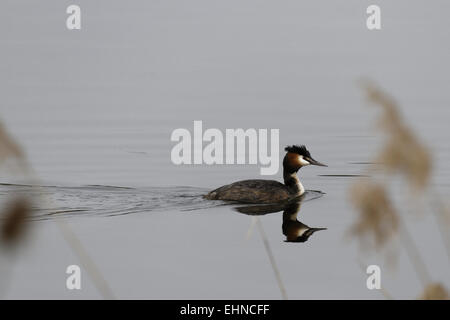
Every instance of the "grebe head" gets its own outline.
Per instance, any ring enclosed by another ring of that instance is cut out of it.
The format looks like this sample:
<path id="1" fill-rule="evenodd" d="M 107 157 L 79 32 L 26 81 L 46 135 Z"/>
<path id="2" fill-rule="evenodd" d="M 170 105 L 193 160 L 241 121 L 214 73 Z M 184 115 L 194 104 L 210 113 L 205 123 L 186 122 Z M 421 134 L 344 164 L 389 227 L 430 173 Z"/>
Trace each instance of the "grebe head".
<path id="1" fill-rule="evenodd" d="M 324 166 L 328 166 L 319 162 L 312 158 L 310 153 L 303 144 L 300 146 L 296 145 L 288 146 L 284 149 L 287 153 L 284 159 L 283 164 L 284 168 L 290 171 L 298 171 L 301 167 L 311 165 Z"/>

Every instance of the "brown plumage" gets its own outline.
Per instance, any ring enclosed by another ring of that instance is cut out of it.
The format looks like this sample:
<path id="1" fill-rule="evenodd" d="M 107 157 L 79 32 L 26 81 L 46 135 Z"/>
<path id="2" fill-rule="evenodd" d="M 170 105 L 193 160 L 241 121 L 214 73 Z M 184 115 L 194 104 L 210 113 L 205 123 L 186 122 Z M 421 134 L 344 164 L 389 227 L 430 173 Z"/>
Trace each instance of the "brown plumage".
<path id="1" fill-rule="evenodd" d="M 284 184 L 274 180 L 243 180 L 227 185 L 221 187 L 212 191 L 204 197 L 211 200 L 223 200 L 236 201 L 248 203 L 272 203 L 287 200 L 292 197 L 292 195 Z"/>

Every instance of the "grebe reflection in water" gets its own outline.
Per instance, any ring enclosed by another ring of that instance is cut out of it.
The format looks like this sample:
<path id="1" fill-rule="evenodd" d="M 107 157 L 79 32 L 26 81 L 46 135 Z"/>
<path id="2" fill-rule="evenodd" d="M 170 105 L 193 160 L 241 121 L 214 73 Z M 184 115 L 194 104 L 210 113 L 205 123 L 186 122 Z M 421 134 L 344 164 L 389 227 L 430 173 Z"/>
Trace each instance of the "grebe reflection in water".
<path id="1" fill-rule="evenodd" d="M 306 242 L 315 232 L 328 229 L 326 228 L 320 228 L 310 227 L 298 220 L 298 214 L 300 211 L 301 205 L 304 199 L 304 195 L 295 200 L 285 204 L 254 205 L 248 206 L 236 207 L 235 210 L 241 213 L 249 215 L 258 216 L 283 211 L 282 226 L 282 233 L 286 238 L 285 242 Z"/>

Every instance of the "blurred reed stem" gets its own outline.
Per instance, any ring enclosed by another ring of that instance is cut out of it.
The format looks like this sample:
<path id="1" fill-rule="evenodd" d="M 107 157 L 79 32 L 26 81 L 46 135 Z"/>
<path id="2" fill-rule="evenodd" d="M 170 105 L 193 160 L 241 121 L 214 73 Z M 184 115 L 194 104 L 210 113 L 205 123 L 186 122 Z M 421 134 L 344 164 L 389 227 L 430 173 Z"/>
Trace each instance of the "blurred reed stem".
<path id="1" fill-rule="evenodd" d="M 386 300 L 394 300 L 393 296 L 386 290 L 384 286 L 381 286 L 380 290 L 379 290 Z M 368 264 L 363 263 L 360 257 L 357 258 L 358 264 L 360 268 L 364 274 L 368 274 L 366 272 L 366 265 Z"/>
<path id="2" fill-rule="evenodd" d="M 251 223 L 247 232 L 246 237 L 247 240 L 250 239 L 250 238 L 253 233 L 254 227 L 257 221 L 257 217 L 255 216 L 253 216 L 251 222 Z"/>
<path id="3" fill-rule="evenodd" d="M 448 210 L 442 199 L 436 191 L 430 187 L 429 195 L 430 199 L 430 203 L 433 210 L 433 216 L 438 227 L 439 232 L 441 236 L 443 243 L 446 249 L 446 253 L 450 263 L 450 233 L 449 231 L 450 215 Z"/>
<path id="4" fill-rule="evenodd" d="M 426 266 L 421 256 L 419 251 L 412 238 L 404 222 L 403 221 L 399 221 L 399 232 L 402 243 L 406 250 L 408 256 L 415 270 L 418 277 L 424 288 L 431 282 L 431 278 Z M 400 216 L 399 220 L 401 220 Z"/>
<path id="5" fill-rule="evenodd" d="M 79 239 L 67 223 L 62 220 L 57 219 L 56 224 L 62 234 L 64 239 L 68 244 L 71 249 L 79 259 L 82 265 L 89 275 L 94 285 L 97 289 L 102 297 L 109 300 L 115 299 L 115 296 L 109 286 L 107 282 L 100 271 L 97 267 L 93 260 L 87 252 Z M 30 169 L 31 181 L 35 188 L 42 188 L 37 179 L 31 168 Z M 51 203 L 53 201 L 44 195 L 40 195 L 43 202 Z"/>
<path id="6" fill-rule="evenodd" d="M 286 290 L 281 277 L 281 273 L 279 271 L 278 267 L 277 267 L 275 259 L 271 249 L 266 235 L 264 231 L 262 223 L 258 217 L 256 217 L 256 224 L 260 233 L 267 254 L 277 281 L 282 297 L 284 300 L 288 300 L 288 298 Z"/>
<path id="7" fill-rule="evenodd" d="M 62 220 L 56 220 L 57 225 L 61 231 L 64 238 L 69 245 L 73 251 L 78 257 L 85 270 L 86 270 L 94 284 L 103 298 L 108 300 L 115 299 L 115 297 L 107 282 L 97 267 L 92 259 L 86 251 L 76 235 L 73 232 L 69 226 Z"/>

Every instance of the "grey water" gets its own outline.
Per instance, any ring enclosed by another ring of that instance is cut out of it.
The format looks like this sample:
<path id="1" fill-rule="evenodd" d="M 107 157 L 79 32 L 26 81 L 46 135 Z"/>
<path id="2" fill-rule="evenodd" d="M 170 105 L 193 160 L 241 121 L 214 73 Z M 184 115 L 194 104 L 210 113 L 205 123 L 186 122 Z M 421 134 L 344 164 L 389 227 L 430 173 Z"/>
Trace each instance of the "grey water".
<path id="1" fill-rule="evenodd" d="M 398 101 L 406 120 L 430 149 L 434 160 L 433 185 L 445 198 L 450 188 L 450 150 L 448 146 L 450 108 L 450 55 L 448 1 L 376 1 L 382 9 L 382 31 L 368 31 L 365 25 L 366 9 L 373 1 L 193 1 L 77 1 L 82 10 L 82 30 L 70 31 L 65 28 L 65 10 L 71 1 L 5 1 L 0 12 L 0 120 L 23 148 L 40 184 L 33 188 L 18 172 L 0 171 L 0 202 L 20 193 L 41 195 L 45 200 L 36 207 L 29 240 L 12 262 L 5 298 L 102 298 L 87 274 L 83 273 L 81 290 L 66 290 L 66 266 L 81 263 L 64 240 L 54 220 L 64 219 L 85 248 L 117 297 L 127 299 L 278 299 L 282 298 L 259 232 L 252 227 L 255 216 L 239 213 L 232 204 L 204 200 L 201 195 L 214 188 L 238 180 L 257 178 L 282 180 L 282 170 L 276 176 L 260 177 L 258 165 L 174 165 L 170 159 L 172 130 L 179 128 L 193 129 L 193 120 L 202 120 L 205 128 L 276 128 L 280 130 L 280 148 L 289 144 L 306 144 L 313 157 L 329 167 L 306 167 L 298 172 L 307 190 L 320 190 L 303 203 L 297 219 L 309 226 L 326 228 L 303 243 L 285 242 L 281 211 L 259 216 L 290 299 L 331 298 L 384 299 L 379 290 L 367 290 L 364 265 L 375 264 L 382 266 L 382 286 L 396 298 L 417 298 L 423 289 L 404 251 L 398 250 L 397 267 L 387 267 L 381 255 L 359 250 L 357 241 L 347 236 L 356 215 L 349 201 L 348 189 L 376 155 L 382 136 L 374 124 L 379 110 L 367 103 L 357 80 L 370 77 Z M 448 284 L 449 264 L 433 218 L 427 216 L 408 219 L 410 231 L 435 280 Z"/>

